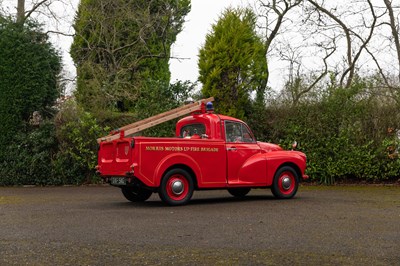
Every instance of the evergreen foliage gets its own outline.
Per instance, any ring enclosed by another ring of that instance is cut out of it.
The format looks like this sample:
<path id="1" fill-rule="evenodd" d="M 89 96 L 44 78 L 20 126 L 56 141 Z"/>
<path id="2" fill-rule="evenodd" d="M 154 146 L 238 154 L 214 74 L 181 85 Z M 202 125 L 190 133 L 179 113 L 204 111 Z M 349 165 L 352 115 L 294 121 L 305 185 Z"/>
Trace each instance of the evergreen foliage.
<path id="1" fill-rule="evenodd" d="M 143 100 L 146 96 L 145 91 L 153 89 L 154 83 L 162 84 L 163 88 L 168 88 L 170 77 L 169 66 L 170 50 L 171 44 L 175 41 L 177 34 L 181 31 L 185 16 L 190 10 L 190 0 L 159 0 L 155 1 L 139 0 L 84 0 L 80 3 L 75 24 L 76 35 L 70 51 L 77 67 L 78 77 L 76 96 L 78 102 L 88 110 L 92 111 L 105 109 L 123 112 L 130 111 L 135 111 L 135 103 L 138 99 Z"/>
<path id="2" fill-rule="evenodd" d="M 198 66 L 199 68 L 199 79 L 203 84 L 202 92 L 205 97 L 214 96 L 217 104 L 216 105 L 217 111 L 229 115 L 240 118 L 247 117 L 251 109 L 251 94 L 256 91 L 262 103 L 265 89 L 265 82 L 267 75 L 267 64 L 265 56 L 263 42 L 256 32 L 256 17 L 252 10 L 248 9 L 226 9 L 216 24 L 213 25 L 212 30 L 206 37 L 205 45 L 200 49 Z"/>
<path id="3" fill-rule="evenodd" d="M 169 85 L 162 84 L 162 82 L 153 82 L 153 86 L 142 91 L 143 95 L 140 101 L 135 102 L 136 110 L 145 110 L 137 113 L 137 121 L 178 107 L 184 105 L 186 100 L 191 96 L 191 93 L 194 89 L 195 85 L 189 81 L 184 82 L 178 81 Z M 175 136 L 175 124 L 178 119 L 170 121 L 148 129 L 140 133 L 141 134 L 147 136 L 170 137 Z"/>
<path id="4" fill-rule="evenodd" d="M 57 115 L 55 120 L 56 124 L 56 135 L 59 148 L 55 162 L 55 170 L 62 180 L 68 183 L 77 184 L 97 182 L 99 178 L 95 175 L 95 167 L 97 164 L 97 153 L 98 147 L 97 138 L 108 134 L 110 128 L 100 126 L 97 120 L 88 112 L 84 111 L 81 107 L 76 104 L 75 100 L 70 100 L 64 103 L 60 111 Z"/>
<path id="5" fill-rule="evenodd" d="M 0 162 L 0 185 L 59 185 L 67 183 L 58 172 L 55 171 L 55 160 L 58 150 L 57 140 L 55 136 L 55 131 L 54 124 L 47 121 L 37 128 L 29 129 L 27 124 L 24 131 L 14 132 L 13 141 L 9 140 L 4 149 L 6 155 Z"/>
<path id="6" fill-rule="evenodd" d="M 55 101 L 59 93 L 58 88 L 58 79 L 61 67 L 61 60 L 59 54 L 52 46 L 38 24 L 28 20 L 24 25 L 14 23 L 10 18 L 3 18 L 0 18 L 0 133 L 0 161 L 3 156 L 8 156 L 4 152 L 6 147 L 12 143 L 16 134 L 20 131 L 26 130 L 25 124 L 28 122 L 34 111 L 39 111 L 42 117 L 46 118 L 52 115 L 51 108 Z"/>

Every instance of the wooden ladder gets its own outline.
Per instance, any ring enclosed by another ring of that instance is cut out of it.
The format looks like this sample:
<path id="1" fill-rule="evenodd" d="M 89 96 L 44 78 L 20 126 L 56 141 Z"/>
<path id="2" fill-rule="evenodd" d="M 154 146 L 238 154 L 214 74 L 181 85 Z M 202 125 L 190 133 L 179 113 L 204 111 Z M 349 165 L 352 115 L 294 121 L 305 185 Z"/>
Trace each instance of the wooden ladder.
<path id="1" fill-rule="evenodd" d="M 213 96 L 209 98 L 200 100 L 171 110 L 133 123 L 124 126 L 114 131 L 108 135 L 97 139 L 98 144 L 103 141 L 110 141 L 121 138 L 121 133 L 126 136 L 142 131 L 145 129 L 149 128 L 162 123 L 176 118 L 193 112 L 200 111 L 202 107 L 202 105 L 214 100 Z"/>

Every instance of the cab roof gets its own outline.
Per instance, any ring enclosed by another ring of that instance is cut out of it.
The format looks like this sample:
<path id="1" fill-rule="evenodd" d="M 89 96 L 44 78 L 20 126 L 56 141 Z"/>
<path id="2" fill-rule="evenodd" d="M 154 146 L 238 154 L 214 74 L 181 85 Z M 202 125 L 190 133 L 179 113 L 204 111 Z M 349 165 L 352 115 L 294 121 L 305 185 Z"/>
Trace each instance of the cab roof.
<path id="1" fill-rule="evenodd" d="M 224 115 L 212 113 L 202 113 L 198 114 L 193 114 L 189 116 L 183 118 L 178 121 L 178 123 L 182 123 L 191 121 L 195 120 L 199 118 L 202 119 L 206 119 L 211 121 L 218 122 L 221 120 L 225 121 L 226 120 L 245 123 L 242 120 L 232 117 Z"/>

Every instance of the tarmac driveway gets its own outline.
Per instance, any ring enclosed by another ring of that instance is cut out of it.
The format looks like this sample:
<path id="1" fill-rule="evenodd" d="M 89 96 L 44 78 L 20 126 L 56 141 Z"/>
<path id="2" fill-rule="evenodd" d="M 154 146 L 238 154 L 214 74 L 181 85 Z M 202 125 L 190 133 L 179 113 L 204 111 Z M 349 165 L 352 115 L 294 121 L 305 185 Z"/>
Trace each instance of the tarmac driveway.
<path id="1" fill-rule="evenodd" d="M 80 187 L 64 187 L 0 188 L 0 265 L 192 265 L 400 265 L 400 186 L 350 186 L 328 187 L 301 186 L 294 200 L 276 200 L 269 190 L 254 190 L 243 200 L 234 199 L 225 191 L 196 191 L 190 205 L 178 207 L 166 207 L 155 193 L 146 203 L 130 203 L 124 199 L 119 189 L 107 186 L 84 186 Z"/>

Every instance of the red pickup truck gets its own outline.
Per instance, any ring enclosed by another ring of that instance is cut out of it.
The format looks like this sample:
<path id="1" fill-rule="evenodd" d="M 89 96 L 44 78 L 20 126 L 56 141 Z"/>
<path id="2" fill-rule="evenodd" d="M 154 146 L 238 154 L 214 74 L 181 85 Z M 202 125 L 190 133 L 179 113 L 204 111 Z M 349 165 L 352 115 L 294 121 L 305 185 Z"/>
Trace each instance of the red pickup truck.
<path id="1" fill-rule="evenodd" d="M 200 111 L 178 121 L 176 125 L 176 136 L 172 138 L 134 137 L 125 137 L 123 130 L 116 139 L 99 141 L 98 164 L 97 171 L 104 180 L 114 186 L 120 187 L 125 198 L 134 202 L 147 200 L 154 192 L 158 193 L 162 201 L 170 205 L 183 205 L 189 202 L 194 190 L 221 189 L 227 189 L 230 194 L 236 197 L 243 197 L 253 188 L 270 188 L 275 196 L 282 199 L 291 198 L 296 194 L 299 182 L 309 177 L 305 175 L 306 163 L 306 157 L 304 153 L 297 151 L 286 151 L 277 145 L 263 142 L 258 142 L 245 122 L 235 118 L 213 113 L 211 103 L 207 103 L 208 110 L 202 101 Z"/>

